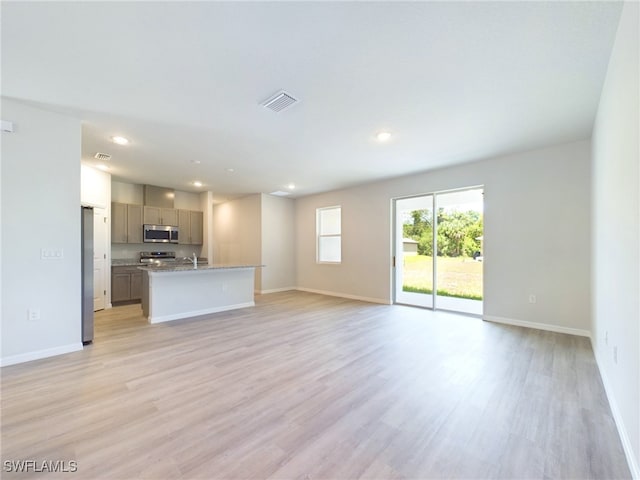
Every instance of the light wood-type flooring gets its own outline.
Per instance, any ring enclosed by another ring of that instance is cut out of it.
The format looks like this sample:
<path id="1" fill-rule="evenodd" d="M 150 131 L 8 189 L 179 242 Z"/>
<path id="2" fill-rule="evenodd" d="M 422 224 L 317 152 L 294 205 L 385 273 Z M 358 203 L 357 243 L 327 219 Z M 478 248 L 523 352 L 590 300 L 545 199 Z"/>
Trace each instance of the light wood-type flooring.
<path id="1" fill-rule="evenodd" d="M 79 352 L 2 369 L 2 460 L 76 460 L 77 473 L 41 474 L 41 478 L 94 479 L 291 479 L 554 478 L 631 478 L 588 339 L 484 322 L 478 319 L 402 306 L 377 305 L 301 292 L 287 292 L 257 296 L 257 307 L 150 326 L 142 317 L 139 304 L 97 313 L 95 343 Z M 33 478 L 39 475 L 11 475 L 5 472 L 2 478 Z"/>

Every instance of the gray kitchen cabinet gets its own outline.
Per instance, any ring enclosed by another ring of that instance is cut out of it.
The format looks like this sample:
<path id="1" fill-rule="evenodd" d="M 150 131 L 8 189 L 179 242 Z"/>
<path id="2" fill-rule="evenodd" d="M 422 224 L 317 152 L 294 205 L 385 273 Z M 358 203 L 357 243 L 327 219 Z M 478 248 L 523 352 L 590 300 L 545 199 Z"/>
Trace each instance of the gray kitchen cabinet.
<path id="1" fill-rule="evenodd" d="M 165 208 L 146 206 L 144 208 L 144 224 L 165 225 L 178 226 L 178 210 L 169 208 Z"/>
<path id="2" fill-rule="evenodd" d="M 192 244 L 201 245 L 203 244 L 203 212 L 197 211 L 190 211 L 190 235 Z"/>
<path id="3" fill-rule="evenodd" d="M 190 210 L 178 210 L 178 217 L 179 239 L 179 244 L 190 244 L 190 223 L 191 225 L 190 216 Z"/>
<path id="4" fill-rule="evenodd" d="M 111 216 L 111 222 L 112 230 L 111 239 L 112 243 L 127 243 L 127 233 L 128 229 L 127 216 L 127 204 L 117 203 L 112 203 Z"/>
<path id="5" fill-rule="evenodd" d="M 178 224 L 178 210 L 176 209 L 162 208 L 162 225 L 166 225 L 177 226 Z"/>
<path id="6" fill-rule="evenodd" d="M 112 303 L 140 300 L 142 297 L 142 272 L 136 266 L 112 266 Z"/>
<path id="7" fill-rule="evenodd" d="M 144 206 L 144 216 L 143 214 L 144 222 L 142 223 L 146 224 L 161 225 L 161 207 L 156 207 Z"/>
<path id="8" fill-rule="evenodd" d="M 130 300 L 141 300 L 142 296 L 142 271 L 138 271 L 135 273 L 131 273 L 130 288 Z"/>
<path id="9" fill-rule="evenodd" d="M 127 229 L 128 239 L 127 243 L 143 243 L 143 209 L 141 205 L 127 204 Z"/>
<path id="10" fill-rule="evenodd" d="M 201 245 L 203 242 L 203 212 L 187 210 L 178 210 L 179 244 L 188 244 Z"/>
<path id="11" fill-rule="evenodd" d="M 127 204 L 114 202 L 111 209 L 112 243 L 143 243 L 142 234 L 142 205 Z"/>
<path id="12" fill-rule="evenodd" d="M 111 298 L 112 303 L 130 300 L 131 294 L 131 275 L 128 273 L 116 273 L 116 269 L 115 266 L 112 270 L 112 283 L 111 287 L 112 291 Z"/>

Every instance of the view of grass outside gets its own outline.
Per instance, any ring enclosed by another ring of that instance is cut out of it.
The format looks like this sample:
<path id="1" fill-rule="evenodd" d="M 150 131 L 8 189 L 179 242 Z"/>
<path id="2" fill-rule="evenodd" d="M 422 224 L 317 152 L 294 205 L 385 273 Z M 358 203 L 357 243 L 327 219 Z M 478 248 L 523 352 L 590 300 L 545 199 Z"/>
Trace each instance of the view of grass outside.
<path id="1" fill-rule="evenodd" d="M 437 215 L 437 294 L 443 296 L 477 300 L 482 300 L 482 262 L 477 260 L 476 257 L 482 258 L 483 216 L 481 211 L 468 209 L 461 211 L 455 208 L 438 208 Z M 403 282 L 403 291 L 429 294 L 433 293 L 433 212 L 430 208 L 417 210 L 405 211 L 403 225 L 403 235 L 405 239 L 411 239 L 417 243 L 417 254 L 404 255 Z"/>
<path id="2" fill-rule="evenodd" d="M 437 261 L 438 275 L 438 295 L 443 296 L 462 298 L 478 300 L 482 300 L 482 263 L 467 257 L 438 257 Z M 404 257 L 403 280 L 403 291 L 429 294 L 433 293 L 433 282 L 432 257 L 424 255 L 409 255 Z"/>

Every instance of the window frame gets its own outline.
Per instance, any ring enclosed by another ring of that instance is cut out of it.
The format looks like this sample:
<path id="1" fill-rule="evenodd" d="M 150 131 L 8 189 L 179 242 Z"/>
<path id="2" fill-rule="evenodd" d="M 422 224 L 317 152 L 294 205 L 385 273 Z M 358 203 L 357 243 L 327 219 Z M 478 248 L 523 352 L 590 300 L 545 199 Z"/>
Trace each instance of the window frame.
<path id="1" fill-rule="evenodd" d="M 331 206 L 316 208 L 316 264 L 338 265 L 342 263 L 342 205 L 334 205 Z M 340 261 L 333 261 L 321 260 L 320 256 L 321 254 L 321 249 L 320 244 L 322 238 L 338 238 L 340 241 Z M 321 231 L 322 226 L 321 221 L 322 211 L 334 210 L 338 209 L 340 215 L 339 230 L 339 234 L 322 234 Z"/>

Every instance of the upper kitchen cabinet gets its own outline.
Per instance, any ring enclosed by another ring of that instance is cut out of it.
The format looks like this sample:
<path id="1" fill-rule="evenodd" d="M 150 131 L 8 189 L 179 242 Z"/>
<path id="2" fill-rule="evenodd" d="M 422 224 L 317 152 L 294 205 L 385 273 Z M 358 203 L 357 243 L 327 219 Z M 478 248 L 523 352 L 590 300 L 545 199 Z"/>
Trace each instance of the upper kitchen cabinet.
<path id="1" fill-rule="evenodd" d="M 142 243 L 142 205 L 118 203 L 113 202 L 112 205 L 112 243 Z"/>
<path id="2" fill-rule="evenodd" d="M 143 207 L 140 205 L 127 204 L 127 221 L 128 243 L 143 243 Z"/>
<path id="3" fill-rule="evenodd" d="M 171 208 L 165 208 L 148 206 L 144 206 L 144 224 L 163 225 L 178 226 L 178 210 Z"/>
<path id="4" fill-rule="evenodd" d="M 190 217 L 191 223 L 190 228 L 191 242 L 192 244 L 203 245 L 203 212 L 199 211 L 190 211 Z"/>
<path id="5" fill-rule="evenodd" d="M 190 244 L 199 245 L 203 244 L 203 212 L 187 210 L 178 210 L 179 244 Z"/>
<path id="6" fill-rule="evenodd" d="M 111 211 L 112 219 L 111 223 L 112 229 L 111 239 L 112 243 L 127 243 L 127 233 L 128 229 L 127 222 L 127 204 L 117 203 L 112 203 L 112 207 Z"/>

